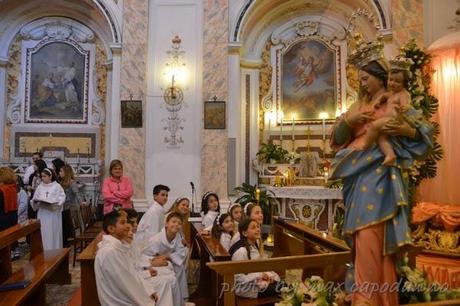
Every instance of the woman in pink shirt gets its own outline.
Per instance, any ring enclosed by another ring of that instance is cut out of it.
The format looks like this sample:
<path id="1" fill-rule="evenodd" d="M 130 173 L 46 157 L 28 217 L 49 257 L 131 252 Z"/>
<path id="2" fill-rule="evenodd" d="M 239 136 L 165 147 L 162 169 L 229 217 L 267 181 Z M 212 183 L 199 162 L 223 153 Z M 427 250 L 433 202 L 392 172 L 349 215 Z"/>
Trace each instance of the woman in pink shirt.
<path id="1" fill-rule="evenodd" d="M 123 208 L 133 208 L 131 198 L 133 194 L 133 190 L 131 182 L 128 177 L 123 176 L 123 166 L 121 160 L 112 160 L 109 168 L 110 176 L 104 180 L 102 187 L 102 192 L 104 203 L 104 215 L 111 212 L 116 206 Z"/>

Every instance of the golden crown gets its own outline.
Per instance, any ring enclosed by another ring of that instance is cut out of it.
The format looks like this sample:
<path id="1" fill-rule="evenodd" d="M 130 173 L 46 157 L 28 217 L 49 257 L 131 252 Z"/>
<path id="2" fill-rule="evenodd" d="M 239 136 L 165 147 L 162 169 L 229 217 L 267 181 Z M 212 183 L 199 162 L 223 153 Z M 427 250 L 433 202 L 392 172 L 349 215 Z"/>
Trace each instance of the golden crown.
<path id="1" fill-rule="evenodd" d="M 410 71 L 411 66 L 415 63 L 409 58 L 407 58 L 401 55 L 399 55 L 394 58 L 394 59 L 389 61 L 390 65 L 392 70 L 405 71 Z"/>
<path id="2" fill-rule="evenodd" d="M 376 40 L 367 42 L 363 40 L 362 36 L 359 34 L 355 34 L 354 38 L 355 42 L 355 49 L 351 53 L 348 60 L 351 64 L 360 69 L 368 64 L 373 61 L 377 61 L 384 58 L 383 47 L 384 49 L 383 36 L 378 36 Z"/>

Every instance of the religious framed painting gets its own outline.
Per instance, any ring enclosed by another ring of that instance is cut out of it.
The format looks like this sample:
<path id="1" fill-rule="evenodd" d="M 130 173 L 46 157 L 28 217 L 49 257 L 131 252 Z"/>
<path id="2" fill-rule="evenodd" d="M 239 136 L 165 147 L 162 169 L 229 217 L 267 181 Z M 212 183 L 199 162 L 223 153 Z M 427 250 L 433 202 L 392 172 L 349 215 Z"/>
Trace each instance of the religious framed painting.
<path id="1" fill-rule="evenodd" d="M 25 107 L 25 123 L 87 123 L 88 117 L 88 95 L 89 73 L 89 51 L 82 48 L 77 42 L 70 40 L 64 40 L 44 39 L 34 47 L 26 49 Z"/>
<path id="2" fill-rule="evenodd" d="M 142 100 L 122 100 L 121 103 L 121 128 L 141 128 L 143 124 L 142 111 Z"/>
<path id="3" fill-rule="evenodd" d="M 321 123 L 321 119 L 334 119 L 337 111 L 340 107 L 341 88 L 340 71 L 340 48 L 315 36 L 297 38 L 295 40 L 276 51 L 276 83 L 275 94 L 277 105 L 277 112 L 281 111 L 286 119 L 295 118 L 296 123 L 304 124 L 317 123 Z"/>
<path id="4" fill-rule="evenodd" d="M 225 101 L 217 101 L 216 99 L 212 101 L 204 101 L 204 129 L 226 129 L 226 112 Z"/>

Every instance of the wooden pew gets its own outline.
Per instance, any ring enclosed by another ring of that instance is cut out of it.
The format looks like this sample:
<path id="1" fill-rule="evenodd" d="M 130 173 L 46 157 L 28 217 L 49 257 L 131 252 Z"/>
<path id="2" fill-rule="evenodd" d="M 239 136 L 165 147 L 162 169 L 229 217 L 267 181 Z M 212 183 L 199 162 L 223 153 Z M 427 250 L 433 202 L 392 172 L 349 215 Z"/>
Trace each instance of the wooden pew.
<path id="1" fill-rule="evenodd" d="M 0 283 L 7 284 L 29 279 L 31 282 L 26 288 L 4 292 L 0 292 L 0 305 L 46 305 L 46 296 L 45 283 L 69 284 L 72 281 L 69 272 L 69 248 L 43 251 L 43 248 L 40 227 L 40 221 L 36 220 L 30 220 L 23 224 L 18 224 L 5 230 L 0 232 Z M 13 273 L 12 265 L 10 257 L 11 247 L 16 241 L 27 236 L 29 237 L 30 247 L 30 258 L 28 263 L 17 271 Z"/>
<path id="2" fill-rule="evenodd" d="M 102 239 L 102 233 L 100 233 L 79 255 L 77 259 L 80 263 L 81 273 L 81 297 L 82 305 L 89 306 L 100 306 L 100 302 L 98 298 L 96 282 L 94 269 L 94 265 L 97 249 L 97 245 Z"/>
<path id="3" fill-rule="evenodd" d="M 329 235 L 325 235 L 303 224 L 292 221 L 287 221 L 282 218 L 274 217 L 274 246 L 273 257 L 277 257 L 294 255 L 315 254 L 321 254 L 333 252 L 339 252 L 350 251 L 350 249 L 343 240 L 341 240 Z"/>
<path id="4" fill-rule="evenodd" d="M 234 286 L 234 275 L 240 273 L 245 273 L 269 271 L 274 271 L 282 273 L 287 269 L 312 269 L 310 268 L 323 269 L 333 265 L 343 265 L 351 260 L 351 254 L 348 250 L 344 252 L 338 252 L 323 254 L 292 256 L 273 258 L 261 260 L 234 261 L 228 262 L 213 262 L 207 263 L 208 267 L 223 277 L 223 282 L 219 289 L 224 293 L 219 298 L 219 302 L 223 302 L 223 306 L 260 305 L 260 302 L 249 299 L 241 299 L 236 297 L 232 289 Z M 329 279 L 325 278 L 326 282 Z"/>
<path id="5" fill-rule="evenodd" d="M 223 247 L 218 240 L 213 238 L 210 236 L 199 235 L 204 228 L 200 221 L 191 223 L 192 243 L 192 253 L 195 253 L 199 257 L 200 263 L 200 278 L 198 286 L 194 293 L 190 297 L 190 301 L 194 302 L 198 305 L 202 306 L 211 305 L 215 305 L 215 301 L 217 300 L 220 280 L 217 274 L 209 269 L 206 264 L 212 260 L 216 262 L 229 261 L 231 260 L 231 256 Z"/>
<path id="6" fill-rule="evenodd" d="M 346 252 L 351 250 L 343 240 L 338 239 L 330 235 L 326 235 L 303 224 L 292 221 L 287 221 L 282 218 L 275 217 L 273 230 L 274 234 L 274 242 L 273 257 L 313 254 L 326 254 L 336 252 Z M 312 268 L 304 271 L 303 278 L 322 273 L 330 280 L 338 281 L 345 279 L 346 270 L 345 265 L 338 265 L 329 266 L 326 270 Z"/>

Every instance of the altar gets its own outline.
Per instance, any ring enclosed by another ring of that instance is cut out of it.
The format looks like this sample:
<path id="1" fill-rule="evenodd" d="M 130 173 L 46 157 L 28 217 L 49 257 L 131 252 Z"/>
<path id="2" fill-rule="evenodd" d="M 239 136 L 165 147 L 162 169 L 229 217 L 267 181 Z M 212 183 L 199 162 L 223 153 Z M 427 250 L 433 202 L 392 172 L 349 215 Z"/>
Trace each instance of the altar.
<path id="1" fill-rule="evenodd" d="M 267 185 L 265 190 L 273 192 L 275 198 L 277 198 L 279 215 L 283 218 L 287 218 L 294 219 L 309 226 L 315 230 L 331 232 L 333 229 L 334 219 L 336 212 L 337 205 L 342 202 L 342 191 L 339 189 L 330 188 L 323 186 L 298 186 L 276 187 Z"/>

